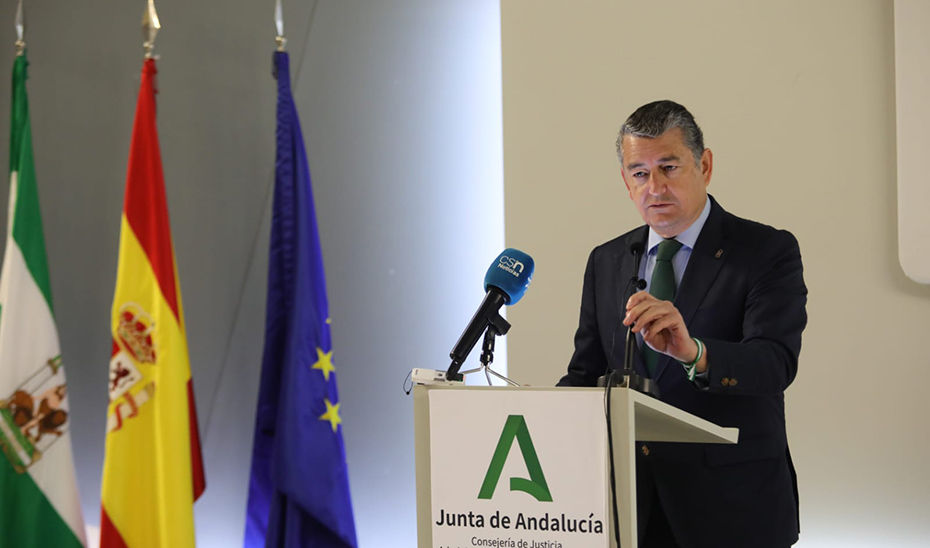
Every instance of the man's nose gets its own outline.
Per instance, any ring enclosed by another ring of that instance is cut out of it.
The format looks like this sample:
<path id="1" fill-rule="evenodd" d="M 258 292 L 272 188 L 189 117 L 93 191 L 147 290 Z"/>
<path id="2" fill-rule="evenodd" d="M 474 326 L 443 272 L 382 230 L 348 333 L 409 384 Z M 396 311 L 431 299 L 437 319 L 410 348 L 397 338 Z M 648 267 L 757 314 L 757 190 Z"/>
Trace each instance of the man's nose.
<path id="1" fill-rule="evenodd" d="M 661 195 L 665 193 L 666 188 L 666 184 L 660 173 L 651 172 L 649 178 L 647 189 L 648 192 L 653 195 Z"/>

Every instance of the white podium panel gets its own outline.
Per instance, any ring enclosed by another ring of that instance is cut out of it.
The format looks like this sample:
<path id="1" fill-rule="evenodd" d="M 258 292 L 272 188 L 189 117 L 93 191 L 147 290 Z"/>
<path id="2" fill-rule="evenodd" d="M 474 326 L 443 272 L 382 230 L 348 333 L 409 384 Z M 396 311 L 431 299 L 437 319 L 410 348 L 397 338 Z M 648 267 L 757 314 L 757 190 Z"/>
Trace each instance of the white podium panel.
<path id="1" fill-rule="evenodd" d="M 603 416 L 603 393 L 571 391 L 549 392 L 534 390 L 432 390 L 429 395 L 431 478 L 430 495 L 432 546 L 558 547 L 607 548 L 607 492 L 606 429 L 601 421 L 595 427 L 578 427 L 578 418 Z"/>
<path id="2" fill-rule="evenodd" d="M 604 389 L 576 388 L 415 386 L 414 391 L 419 547 L 464 548 L 483 546 L 498 548 L 616 548 L 609 499 L 607 430 L 604 415 Z M 614 388 L 611 397 L 615 473 L 621 546 L 636 546 L 635 445 L 636 440 L 718 443 L 736 443 L 737 429 L 719 427 L 649 397 L 623 388 Z"/>

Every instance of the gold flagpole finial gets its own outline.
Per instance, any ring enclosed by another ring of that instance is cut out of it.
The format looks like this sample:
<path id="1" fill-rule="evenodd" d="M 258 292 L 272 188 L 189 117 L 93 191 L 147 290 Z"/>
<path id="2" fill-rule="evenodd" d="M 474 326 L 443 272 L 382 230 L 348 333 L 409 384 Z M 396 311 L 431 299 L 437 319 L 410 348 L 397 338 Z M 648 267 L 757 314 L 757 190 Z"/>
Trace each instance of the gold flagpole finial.
<path id="1" fill-rule="evenodd" d="M 274 20 L 277 32 L 276 41 L 277 47 L 277 51 L 281 52 L 285 51 L 286 38 L 284 36 L 284 29 L 282 4 L 281 0 L 276 0 L 275 16 Z"/>
<path id="2" fill-rule="evenodd" d="M 19 0 L 15 22 L 15 26 L 17 38 L 15 45 L 17 57 L 23 55 L 25 51 L 25 19 L 23 7 L 23 0 Z"/>
<path id="3" fill-rule="evenodd" d="M 161 28 L 154 4 L 154 0 L 147 0 L 147 7 L 142 20 L 142 31 L 144 42 L 143 46 L 145 51 L 145 59 L 154 58 L 154 47 L 155 39 L 160 28 Z"/>

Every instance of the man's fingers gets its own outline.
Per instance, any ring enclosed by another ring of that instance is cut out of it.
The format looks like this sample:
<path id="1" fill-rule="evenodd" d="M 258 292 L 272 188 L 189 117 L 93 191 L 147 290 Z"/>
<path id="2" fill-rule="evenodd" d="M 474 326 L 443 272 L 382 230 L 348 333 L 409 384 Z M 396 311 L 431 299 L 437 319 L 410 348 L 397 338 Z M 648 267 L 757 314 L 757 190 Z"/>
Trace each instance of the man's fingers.
<path id="1" fill-rule="evenodd" d="M 628 326 L 634 323 L 639 323 L 644 321 L 648 322 L 653 320 L 654 316 L 643 316 L 652 313 L 664 315 L 676 310 L 670 301 L 660 301 L 650 296 L 651 298 L 643 301 L 628 310 L 623 322 L 623 324 Z"/>
<path id="2" fill-rule="evenodd" d="M 640 316 L 646 311 L 661 301 L 654 300 L 646 300 L 639 303 L 632 307 L 627 309 L 626 317 L 624 317 L 623 324 L 629 326 L 636 322 L 640 322 Z"/>
<path id="3" fill-rule="evenodd" d="M 665 317 L 669 312 L 664 306 L 654 305 L 642 310 L 635 320 L 635 324 L 632 329 L 634 333 L 638 333 L 646 329 L 653 331 L 652 325 L 657 319 Z"/>
<path id="4" fill-rule="evenodd" d="M 647 334 L 644 334 L 644 337 L 660 332 L 663 330 L 674 327 L 680 321 L 674 316 L 676 315 L 669 314 L 657 319 L 648 326 Z"/>
<path id="5" fill-rule="evenodd" d="M 646 291 L 644 290 L 638 292 L 631 296 L 626 305 L 626 309 L 629 310 L 633 308 L 644 301 L 648 301 L 661 302 Z"/>

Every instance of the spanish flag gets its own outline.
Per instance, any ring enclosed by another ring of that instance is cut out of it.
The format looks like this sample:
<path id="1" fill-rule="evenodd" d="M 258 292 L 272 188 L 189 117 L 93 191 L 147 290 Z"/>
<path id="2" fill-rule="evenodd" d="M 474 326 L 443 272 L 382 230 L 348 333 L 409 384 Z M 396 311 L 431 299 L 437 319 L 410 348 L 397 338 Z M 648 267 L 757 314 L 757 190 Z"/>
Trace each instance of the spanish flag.
<path id="1" fill-rule="evenodd" d="M 179 283 L 174 258 L 155 118 L 155 60 L 145 59 L 128 162 L 128 173 L 122 217 L 117 280 L 111 315 L 112 353 L 109 369 L 106 449 L 102 485 L 101 548 L 186 547 L 195 545 L 193 504 L 205 487 Z"/>

